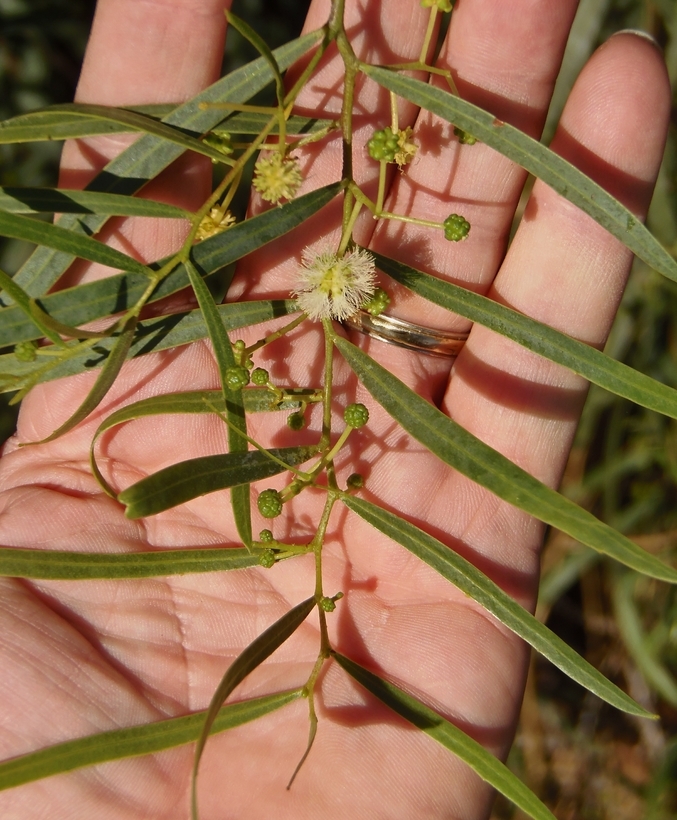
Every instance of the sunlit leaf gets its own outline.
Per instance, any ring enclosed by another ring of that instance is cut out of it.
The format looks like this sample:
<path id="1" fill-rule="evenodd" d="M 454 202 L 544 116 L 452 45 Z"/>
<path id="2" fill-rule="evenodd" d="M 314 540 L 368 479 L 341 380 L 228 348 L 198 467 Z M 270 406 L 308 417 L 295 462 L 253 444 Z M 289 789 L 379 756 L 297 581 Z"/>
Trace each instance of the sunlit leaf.
<path id="1" fill-rule="evenodd" d="M 447 309 L 494 330 L 545 357 L 565 366 L 601 387 L 643 406 L 677 419 L 677 391 L 639 372 L 593 348 L 545 325 L 485 297 L 417 270 L 373 252 L 378 267 L 398 282 L 419 295 Z"/>
<path id="2" fill-rule="evenodd" d="M 133 338 L 137 317 L 132 315 L 127 321 L 121 332 L 115 338 L 110 354 L 106 360 L 93 386 L 77 410 L 61 425 L 48 436 L 37 443 L 43 443 L 51 441 L 65 434 L 86 418 L 101 402 L 116 379 L 127 356 Z"/>
<path id="3" fill-rule="evenodd" d="M 263 57 L 226 76 L 190 100 L 172 110 L 165 118 L 165 122 L 198 136 L 212 129 L 223 117 L 223 111 L 213 106 L 202 107 L 202 103 L 235 102 L 246 102 L 273 79 L 269 65 Z M 140 137 L 131 148 L 126 150 L 108 164 L 102 172 L 87 186 L 87 190 L 131 195 L 166 168 L 184 152 L 184 148 L 152 135 L 147 134 Z M 16 276 L 17 283 L 31 296 L 40 296 L 50 289 L 73 261 L 72 254 L 39 247 Z M 304 35 L 274 51 L 279 67 L 284 70 L 320 41 L 323 36 L 322 30 Z M 66 214 L 59 222 L 61 227 L 96 235 L 106 220 L 107 216 L 89 215 L 78 218 Z"/>
<path id="4" fill-rule="evenodd" d="M 159 317 L 139 322 L 128 356 L 133 357 L 172 348 L 206 338 L 207 332 L 203 317 L 199 309 L 190 312 Z M 218 309 L 227 329 L 232 330 L 287 315 L 297 310 L 295 303 L 291 300 L 263 300 L 259 302 L 248 302 L 219 305 Z M 100 367 L 104 364 L 114 343 L 114 337 L 102 338 L 92 349 L 85 349 L 41 372 L 34 383 L 40 383 Z M 28 376 L 38 368 L 43 368 L 45 361 L 39 356 L 36 362 L 20 362 L 12 353 L 0 355 L 0 373 L 9 380 Z M 0 390 L 15 389 L 3 385 Z"/>
<path id="5" fill-rule="evenodd" d="M 380 67 L 363 65 L 361 70 L 385 88 L 452 123 L 498 151 L 543 181 L 594 219 L 650 266 L 672 280 L 677 282 L 677 263 L 635 216 L 602 188 L 568 162 L 526 134 L 457 96 L 416 79 Z"/>
<path id="6" fill-rule="evenodd" d="M 677 572 L 571 501 L 545 485 L 484 443 L 418 395 L 359 349 L 342 338 L 334 337 L 335 344 L 370 393 L 402 427 L 444 462 L 506 501 L 568 534 L 590 547 L 644 574 L 673 583 L 677 582 Z"/>
<path id="7" fill-rule="evenodd" d="M 341 188 L 338 183 L 311 192 L 283 205 L 237 224 L 222 233 L 205 240 L 194 246 L 191 251 L 193 262 L 204 275 L 211 274 L 254 251 L 298 226 L 332 200 Z M 69 326 L 79 326 L 93 320 L 132 308 L 148 286 L 148 276 L 133 273 L 115 275 L 41 297 L 41 304 L 49 315 Z M 16 305 L 0 309 L 0 347 L 40 337 L 41 333 Z M 180 265 L 157 286 L 150 299 L 151 303 L 188 286 L 189 280 L 184 266 Z M 13 281 L 21 287 L 18 273 Z M 161 260 L 153 267 L 158 267 L 166 260 Z M 279 300 L 274 304 L 283 305 L 283 301 Z"/>
<path id="8" fill-rule="evenodd" d="M 0 211 L 0 235 L 33 243 L 65 252 L 70 255 L 119 269 L 139 273 L 144 275 L 148 272 L 146 266 L 129 256 L 87 236 L 62 227 L 26 216 Z M 18 274 L 13 278 L 17 285 L 22 286 Z"/>
<path id="9" fill-rule="evenodd" d="M 259 565 L 258 555 L 244 548 L 189 548 L 178 550 L 160 550 L 149 552 L 110 554 L 34 549 L 25 549 L 0 547 L 0 575 L 8 577 L 60 580 L 127 579 L 233 570 Z"/>
<path id="10" fill-rule="evenodd" d="M 354 497 L 344 497 L 346 506 L 387 536 L 403 546 L 434 569 L 468 596 L 479 603 L 499 620 L 570 677 L 611 705 L 628 713 L 649 718 L 649 713 L 605 677 L 556 635 L 522 607 L 472 564 L 439 541 L 404 519 L 365 500 Z"/>
<path id="11" fill-rule="evenodd" d="M 203 315 L 214 353 L 221 382 L 225 415 L 229 424 L 227 432 L 229 454 L 247 454 L 248 449 L 246 416 L 242 391 L 229 389 L 226 380 L 226 374 L 236 363 L 231 343 L 212 296 L 203 279 L 189 258 L 186 263 L 186 269 L 194 292 Z M 252 533 L 250 488 L 246 481 L 236 481 L 225 486 L 232 486 L 231 503 L 235 523 L 239 535 L 246 547 L 251 547 L 253 538 Z"/>
<path id="12" fill-rule="evenodd" d="M 77 213 L 84 214 L 93 213 L 123 216 L 138 216 L 180 219 L 189 219 L 192 214 L 179 207 L 146 199 L 88 191 L 64 189 L 4 187 L 0 189 L 0 210 L 20 214 L 45 213 Z"/>
<path id="13" fill-rule="evenodd" d="M 80 116 L 89 119 L 100 119 L 122 127 L 117 131 L 130 131 L 147 134 L 174 144 L 184 150 L 189 150 L 221 162 L 226 161 L 226 156 L 182 129 L 131 110 L 92 104 L 68 103 L 50 107 L 49 113 L 51 117 L 61 109 L 69 119 Z M 40 127 L 34 124 L 32 128 L 25 124 L 30 115 L 22 115 L 20 127 L 24 136 L 21 142 L 29 141 L 25 137 L 30 134 L 33 140 L 53 139 L 53 136 L 42 136 Z M 11 120 L 8 124 L 0 124 L 0 142 L 14 142 L 18 140 L 6 138 L 17 133 L 16 122 L 13 127 Z"/>
<path id="14" fill-rule="evenodd" d="M 311 597 L 296 606 L 257 637 L 233 662 L 225 674 L 214 695 L 208 709 L 203 728 L 196 745 L 192 777 L 191 809 L 193 820 L 197 820 L 197 777 L 199 764 L 207 738 L 211 732 L 212 726 L 225 700 L 238 684 L 267 658 L 298 629 L 315 606 L 315 598 Z"/>
<path id="15" fill-rule="evenodd" d="M 186 460 L 158 471 L 135 483 L 118 495 L 118 500 L 127 506 L 125 513 L 128 518 L 136 518 L 153 515 L 205 494 L 271 477 L 284 471 L 284 467 L 269 457 L 267 452 L 294 468 L 313 456 L 317 449 L 313 445 L 282 448 L 273 448 L 268 451 L 231 452 Z"/>
<path id="16" fill-rule="evenodd" d="M 203 727 L 206 710 L 186 716 L 133 727 L 110 731 L 59 744 L 0 763 L 0 791 L 55 775 L 114 760 L 150 754 L 193 742 L 199 737 Z M 210 727 L 210 734 L 215 734 L 255 720 L 298 699 L 303 693 L 302 689 L 297 689 L 229 705 L 222 708 Z"/>
<path id="17" fill-rule="evenodd" d="M 474 740 L 420 701 L 393 684 L 380 678 L 342 655 L 334 653 L 333 657 L 354 679 L 396 713 L 431 737 L 466 763 L 485 781 L 535 820 L 557 820 L 554 816 L 527 786 L 523 783 L 500 761 Z"/>

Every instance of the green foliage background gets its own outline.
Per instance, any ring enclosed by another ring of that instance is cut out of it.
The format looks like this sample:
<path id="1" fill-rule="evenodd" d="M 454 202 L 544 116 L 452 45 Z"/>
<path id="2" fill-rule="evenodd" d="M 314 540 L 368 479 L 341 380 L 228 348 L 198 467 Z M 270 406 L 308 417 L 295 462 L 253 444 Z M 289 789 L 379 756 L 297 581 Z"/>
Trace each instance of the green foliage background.
<path id="1" fill-rule="evenodd" d="M 619 568 L 559 533 L 550 538 L 545 553 L 539 616 L 646 708 L 661 714 L 656 725 L 620 714 L 592 698 L 543 661 L 534 661 L 518 737 L 509 764 L 561 820 L 666 819 L 677 816 L 677 590 Z M 673 565 L 677 547 L 677 422 L 593 387 L 562 489 L 565 494 Z M 46 105 L 71 100 L 95 4 L 90 0 L 0 0 L 0 115 L 2 119 Z M 677 341 L 673 323 L 677 312 L 677 287 L 637 263 L 607 349 L 616 358 L 668 385 L 677 385 Z M 548 129 L 552 131 L 571 84 L 590 52 L 616 30 L 631 27 L 650 31 L 663 49 L 674 90 L 677 86 L 677 4 L 672 0 L 582 0 L 553 102 Z M 43 185 L 55 183 L 59 145 L 30 143 L 0 147 L 0 185 Z M 306 5 L 296 0 L 235 0 L 234 10 L 256 28 L 273 48 L 299 34 Z M 673 254 L 677 251 L 677 128 L 673 125 L 649 220 L 649 228 Z M 0 267 L 13 273 L 31 249 L 9 240 L 0 246 Z M 224 69 L 229 71 L 255 55 L 237 34 L 230 36 Z M 3 405 L 0 414 L 0 441 L 13 430 L 14 413 Z M 505 801 L 496 803 L 495 820 L 520 816 Z"/>

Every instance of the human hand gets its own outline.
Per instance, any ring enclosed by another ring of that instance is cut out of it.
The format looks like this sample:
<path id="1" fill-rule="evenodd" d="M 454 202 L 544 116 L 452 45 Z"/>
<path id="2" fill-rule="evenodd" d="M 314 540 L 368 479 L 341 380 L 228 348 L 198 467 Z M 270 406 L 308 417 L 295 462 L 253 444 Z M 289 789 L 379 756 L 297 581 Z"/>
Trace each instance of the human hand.
<path id="1" fill-rule="evenodd" d="M 313 590 L 315 569 L 310 556 L 265 569 L 119 582 L 2 582 L 2 694 L 5 705 L 4 757 L 95 732 L 204 709 L 226 667 L 255 636 Z M 629 252 L 591 220 L 539 182 L 507 256 L 507 239 L 525 173 L 485 145 L 459 146 L 446 127 L 425 114 L 417 126 L 420 153 L 405 173 L 392 179 L 388 209 L 441 221 L 456 208 L 472 223 L 471 238 L 458 246 L 412 225 L 360 219 L 355 232 L 359 243 L 472 288 L 597 347 L 604 343 L 631 263 Z M 308 738 L 305 702 L 209 740 L 200 775 L 200 816 L 315 818 L 325 812 L 362 817 L 483 817 L 490 806 L 490 792 L 468 768 L 365 695 L 330 663 L 316 698 L 320 724 L 317 741 L 290 793 L 283 790 Z M 329 622 L 334 648 L 408 687 L 500 756 L 505 754 L 513 732 L 523 688 L 527 654 L 521 641 L 428 568 L 349 513 L 332 518 L 323 556 L 326 589 L 346 593 Z M 159 393 L 218 387 L 219 378 L 207 343 L 130 361 L 104 403 L 89 420 L 59 440 L 19 450 L 16 444 L 45 437 L 79 405 L 93 380 L 90 374 L 38 387 L 24 400 L 17 437 L 8 445 L 1 465 L 0 542 L 15 546 L 119 552 L 238 542 L 226 497 L 210 495 L 142 522 L 126 520 L 120 505 L 101 493 L 88 468 L 88 445 L 100 420 L 122 404 Z M 587 386 L 580 378 L 477 325 L 450 373 L 450 363 L 355 336 L 353 341 L 472 433 L 552 487 L 560 478 Z M 367 476 L 365 495 L 406 516 L 472 561 L 529 609 L 534 603 L 543 526 L 458 474 L 404 434 L 355 384 L 347 368 L 336 362 L 335 385 L 341 401 L 363 400 L 372 411 L 368 431 L 351 439 L 348 460 L 336 462 L 340 477 L 357 469 Z M 642 216 L 648 205 L 668 126 L 669 88 L 659 54 L 648 41 L 627 33 L 613 38 L 592 58 L 572 92 L 553 146 Z M 119 105 L 187 99 L 217 77 L 224 29 L 222 2 L 145 3 L 138 0 L 100 0 L 77 99 Z M 440 62 L 451 67 L 462 96 L 535 136 L 540 132 L 576 3 L 462 1 L 455 12 Z M 186 816 L 192 749 L 186 748 L 84 770 L 5 792 L 0 804 L 7 817 L 86 816 L 138 819 Z M 218 420 L 155 417 L 123 427 L 104 442 L 102 464 L 110 481 L 119 489 L 173 461 L 224 450 L 224 429 Z M 358 54 L 374 62 L 401 62 L 417 58 L 428 14 L 409 0 L 347 8 L 347 28 Z M 341 214 L 338 204 L 296 233 L 263 249 L 239 271 L 229 298 L 288 296 L 303 247 L 336 243 Z M 317 654 L 317 626 L 310 620 L 237 690 L 237 699 L 302 685 Z M 321 333 L 306 322 L 282 351 L 273 347 L 257 361 L 291 384 L 313 384 L 320 378 Z M 196 208 L 208 195 L 211 169 L 200 160 L 186 159 L 146 190 L 149 195 Z M 360 145 L 389 119 L 389 97 L 367 81 L 358 88 L 356 180 L 372 185 L 377 170 Z M 150 261 L 176 248 L 182 229 L 129 221 L 108 228 L 109 241 Z M 123 142 L 97 139 L 69 149 L 64 161 L 64 185 L 82 185 Z M 311 537 L 324 497 L 312 489 L 288 504 L 275 536 L 301 540 Z M 298 101 L 300 110 L 338 114 L 341 65 L 329 60 Z M 388 313 L 427 326 L 464 331 L 466 324 L 396 289 Z M 333 138 L 303 155 L 308 190 L 339 178 L 340 139 Z M 286 443 L 278 418 L 257 420 L 252 434 L 263 443 Z M 312 3 L 307 28 L 317 28 L 327 20 L 327 3 Z M 73 279 L 104 274 L 93 267 L 72 272 Z M 312 415 L 307 440 L 316 439 L 321 419 Z M 400 113 L 402 126 L 415 121 L 410 105 Z"/>

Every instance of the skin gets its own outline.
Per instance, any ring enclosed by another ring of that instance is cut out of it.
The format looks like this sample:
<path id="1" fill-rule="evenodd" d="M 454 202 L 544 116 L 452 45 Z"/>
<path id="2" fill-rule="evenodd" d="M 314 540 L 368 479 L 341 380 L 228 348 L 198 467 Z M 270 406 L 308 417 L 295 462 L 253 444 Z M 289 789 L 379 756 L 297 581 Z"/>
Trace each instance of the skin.
<path id="1" fill-rule="evenodd" d="M 249 642 L 314 589 L 313 561 L 303 558 L 267 569 L 122 582 L 33 582 L 2 578 L 0 646 L 1 758 L 80 736 L 204 709 L 227 666 Z M 359 242 L 472 288 L 597 347 L 607 336 L 629 271 L 632 255 L 585 215 L 537 181 L 515 239 L 506 255 L 507 237 L 525 173 L 484 145 L 460 146 L 444 125 L 403 105 L 400 124 L 415 124 L 421 149 L 410 169 L 392 178 L 387 208 L 440 220 L 458 210 L 473 224 L 468 242 L 452 245 L 437 233 L 390 222 L 375 228 L 368 214 L 356 226 Z M 484 818 L 490 810 L 491 792 L 466 766 L 367 696 L 330 663 L 317 693 L 319 729 L 315 746 L 289 793 L 284 788 L 307 743 L 307 707 L 304 701 L 209 741 L 200 776 L 201 817 L 311 820 L 323 816 L 374 818 Z M 325 594 L 346 593 L 328 622 L 334 647 L 415 693 L 500 756 L 508 752 L 521 702 L 528 654 L 522 644 L 488 614 L 411 556 L 348 513 L 337 510 L 330 523 L 325 550 Z M 127 521 L 119 504 L 102 494 L 88 470 L 88 443 L 103 417 L 128 402 L 160 393 L 218 386 L 218 376 L 206 343 L 129 362 L 110 394 L 89 420 L 56 442 L 20 450 L 17 444 L 45 437 L 79 405 L 93 381 L 90 373 L 36 388 L 24 401 L 16 436 L 6 445 L 0 468 L 0 543 L 11 546 L 115 552 L 237 543 L 225 493 L 208 496 L 148 520 Z M 477 326 L 450 373 L 449 363 L 356 336 L 353 340 L 471 432 L 552 487 L 560 481 L 587 387 L 582 379 Z M 367 478 L 364 496 L 408 517 L 475 563 L 528 609 L 535 604 L 543 526 L 446 467 L 395 427 L 337 361 L 337 402 L 362 400 L 372 411 L 367 431 L 354 436 L 336 466 L 340 482 L 357 469 Z M 662 155 L 669 113 L 669 85 L 659 52 L 649 40 L 624 32 L 595 52 L 571 93 L 552 146 L 644 217 Z M 106 104 L 151 103 L 189 98 L 217 78 L 225 29 L 221 0 L 100 0 L 76 99 Z M 460 0 L 439 63 L 452 70 L 462 95 L 536 136 L 541 129 L 575 8 L 573 0 Z M 125 820 L 164 820 L 187 817 L 191 747 L 90 768 L 1 793 L 0 814 L 6 818 L 68 817 Z M 215 420 L 161 417 L 129 423 L 103 439 L 98 462 L 117 489 L 180 459 L 224 450 L 224 427 Z M 410 0 L 348 3 L 347 26 L 359 56 L 397 63 L 417 56 L 428 14 Z M 232 299 L 289 294 L 302 248 L 335 243 L 340 207 L 330 208 L 303 230 L 261 251 L 236 277 Z M 234 700 L 304 684 L 318 649 L 315 615 L 238 689 Z M 318 384 L 321 377 L 320 332 L 309 323 L 256 360 L 279 383 Z M 150 261 L 176 248 L 186 226 L 131 220 L 112 222 L 104 234 L 110 243 Z M 196 208 L 208 194 L 209 165 L 187 158 L 150 186 L 146 195 Z M 361 147 L 374 129 L 389 123 L 388 97 L 366 82 L 357 89 L 356 177 L 372 185 L 377 171 Z M 82 185 L 126 144 L 119 138 L 84 141 L 65 150 L 62 185 Z M 273 526 L 278 537 L 309 539 L 325 498 L 317 489 L 295 499 Z M 340 64 L 329 58 L 299 100 L 299 110 L 338 111 Z M 394 290 L 389 314 L 457 331 L 468 324 Z M 324 153 L 304 153 L 305 191 L 338 178 L 340 142 L 329 140 Z M 263 444 L 287 444 L 291 436 L 279 419 L 257 419 L 251 431 Z M 312 1 L 307 30 L 322 25 L 328 14 L 327 2 Z M 108 273 L 91 266 L 71 270 L 68 283 Z M 303 437 L 315 438 L 321 421 L 316 413 Z"/>

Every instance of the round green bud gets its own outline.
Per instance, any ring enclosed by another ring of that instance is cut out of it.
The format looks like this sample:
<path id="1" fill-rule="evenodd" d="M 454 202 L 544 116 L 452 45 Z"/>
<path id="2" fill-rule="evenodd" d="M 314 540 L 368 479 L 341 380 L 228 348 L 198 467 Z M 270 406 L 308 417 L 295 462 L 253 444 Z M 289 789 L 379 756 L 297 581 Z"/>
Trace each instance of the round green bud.
<path id="1" fill-rule="evenodd" d="M 36 360 L 38 347 L 36 343 L 32 341 L 25 341 L 17 344 L 14 348 L 14 354 L 18 361 L 23 362 L 31 362 Z"/>
<path id="2" fill-rule="evenodd" d="M 374 291 L 373 295 L 367 302 L 363 304 L 362 308 L 373 316 L 377 316 L 384 312 L 390 302 L 390 298 L 388 294 L 384 289 L 377 287 Z"/>
<path id="3" fill-rule="evenodd" d="M 259 557 L 259 564 L 265 568 L 270 568 L 274 566 L 275 562 L 275 552 L 271 549 L 267 549 L 262 552 Z"/>
<path id="4" fill-rule="evenodd" d="M 258 508 L 262 516 L 266 518 L 274 518 L 280 515 L 282 511 L 283 503 L 279 492 L 274 489 L 266 489 L 261 492 L 257 501 Z"/>
<path id="5" fill-rule="evenodd" d="M 335 601 L 331 598 L 325 596 L 320 599 L 319 605 L 322 610 L 326 612 L 332 612 L 336 609 L 336 605 Z"/>
<path id="6" fill-rule="evenodd" d="M 394 162 L 396 155 L 400 149 L 398 135 L 394 133 L 389 126 L 383 129 L 375 132 L 367 144 L 368 152 L 371 158 L 380 161 Z"/>
<path id="7" fill-rule="evenodd" d="M 444 232 L 446 240 L 457 242 L 465 239 L 468 235 L 471 227 L 469 222 L 463 217 L 457 214 L 451 214 L 444 222 Z"/>
<path id="8" fill-rule="evenodd" d="M 346 484 L 348 490 L 357 490 L 361 489 L 364 485 L 364 478 L 361 474 L 357 473 L 352 473 L 348 478 Z"/>
<path id="9" fill-rule="evenodd" d="M 366 406 L 360 403 L 354 403 L 347 406 L 344 411 L 344 420 L 346 424 L 356 429 L 362 427 L 368 422 L 369 416 L 369 412 Z"/>
<path id="10" fill-rule="evenodd" d="M 305 427 L 305 415 L 301 412 L 295 412 L 287 417 L 286 422 L 289 428 L 295 431 L 299 431 Z"/>
<path id="11" fill-rule="evenodd" d="M 239 390 L 245 387 L 249 382 L 250 378 L 249 371 L 244 367 L 240 365 L 237 365 L 233 367 L 227 368 L 225 375 L 225 383 L 229 390 Z"/>
<path id="12" fill-rule="evenodd" d="M 269 381 L 269 375 L 268 371 L 262 368 L 257 368 L 252 371 L 251 375 L 251 379 L 252 383 L 258 386 L 265 386 Z"/>
<path id="13" fill-rule="evenodd" d="M 244 340 L 240 339 L 234 342 L 233 345 L 234 351 L 238 354 L 242 354 L 246 348 L 246 344 L 245 344 Z"/>
<path id="14" fill-rule="evenodd" d="M 272 531 L 268 529 L 263 529 L 259 534 L 259 541 L 266 543 L 271 542 L 274 540 Z"/>
<path id="15" fill-rule="evenodd" d="M 477 141 L 476 137 L 460 128 L 454 126 L 454 135 L 458 138 L 459 143 L 469 145 L 474 145 Z"/>

